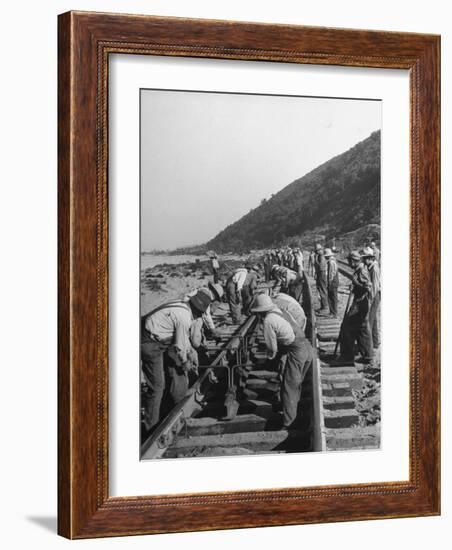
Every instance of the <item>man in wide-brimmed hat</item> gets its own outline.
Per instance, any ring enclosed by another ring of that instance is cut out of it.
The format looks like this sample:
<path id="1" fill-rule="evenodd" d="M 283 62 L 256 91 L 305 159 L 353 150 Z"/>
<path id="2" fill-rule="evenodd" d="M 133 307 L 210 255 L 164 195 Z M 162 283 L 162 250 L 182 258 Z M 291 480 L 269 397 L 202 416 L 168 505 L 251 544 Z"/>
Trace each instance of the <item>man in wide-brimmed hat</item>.
<path id="1" fill-rule="evenodd" d="M 196 320 L 204 314 L 211 302 L 211 298 L 205 293 L 199 291 L 187 301 L 177 300 L 163 304 L 142 317 L 141 322 L 141 356 L 142 372 L 149 388 L 149 396 L 145 409 L 145 425 L 148 430 L 153 429 L 158 423 L 160 419 L 160 410 L 165 387 L 165 371 L 171 380 L 170 395 L 174 404 L 178 402 L 185 396 L 188 389 L 188 372 L 197 369 L 197 355 L 193 347 L 191 329 Z"/>
<path id="2" fill-rule="evenodd" d="M 364 362 L 368 363 L 372 362 L 373 356 L 372 338 L 370 333 L 369 318 L 370 305 L 372 297 L 372 285 L 366 268 L 362 260 L 361 254 L 357 251 L 352 251 L 347 258 L 350 266 L 353 270 L 353 274 L 351 290 L 353 297 L 353 301 L 349 310 L 345 315 L 340 336 L 341 357 L 340 360 L 346 362 L 354 362 L 355 356 L 355 344 L 356 344 Z"/>
<path id="3" fill-rule="evenodd" d="M 251 312 L 257 314 L 263 324 L 263 334 L 269 360 L 276 360 L 280 365 L 284 365 L 280 392 L 283 412 L 283 428 L 290 429 L 297 416 L 298 405 L 301 397 L 301 386 L 307 371 L 312 367 L 314 356 L 312 348 L 309 342 L 305 337 L 303 332 L 290 315 L 276 306 L 267 294 L 257 294 L 251 307 Z"/>
<path id="4" fill-rule="evenodd" d="M 369 322 L 372 338 L 373 348 L 377 349 L 380 345 L 379 310 L 381 298 L 380 269 L 374 250 L 370 247 L 363 248 L 362 255 L 363 261 L 367 268 L 372 286 L 372 297 L 369 314 Z"/>
<path id="5" fill-rule="evenodd" d="M 204 313 L 203 313 L 200 325 L 204 327 L 213 337 L 217 337 L 217 331 L 214 322 L 212 318 L 211 311 L 212 307 L 215 302 L 221 302 L 224 294 L 223 288 L 221 284 L 209 282 L 207 287 L 202 287 L 194 290 L 189 293 L 185 296 L 185 301 L 189 302 L 190 298 L 199 292 L 205 293 L 211 300 L 210 304 Z M 199 346 L 195 346 L 196 348 Z"/>
<path id="6" fill-rule="evenodd" d="M 327 295 L 329 308 L 331 317 L 337 318 L 338 295 L 339 277 L 337 264 L 334 255 L 333 251 L 329 248 L 325 248 L 324 254 L 327 265 Z"/>

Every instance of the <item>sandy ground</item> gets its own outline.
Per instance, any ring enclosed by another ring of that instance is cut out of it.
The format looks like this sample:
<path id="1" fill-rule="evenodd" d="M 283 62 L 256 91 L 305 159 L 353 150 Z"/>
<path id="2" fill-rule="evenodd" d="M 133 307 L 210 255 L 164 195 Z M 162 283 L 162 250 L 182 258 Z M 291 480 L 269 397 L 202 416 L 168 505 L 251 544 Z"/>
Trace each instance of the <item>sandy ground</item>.
<path id="1" fill-rule="evenodd" d="M 207 285 L 209 281 L 213 281 L 213 276 L 209 264 L 209 260 L 190 263 L 186 263 L 174 265 L 164 264 L 143 270 L 141 274 L 141 314 L 143 315 L 161 304 L 170 300 L 182 298 L 190 291 Z M 220 279 L 225 281 L 231 272 L 235 269 L 243 266 L 246 262 L 250 261 L 254 263 L 260 261 L 260 256 L 234 257 L 230 256 L 224 260 L 220 259 Z"/>

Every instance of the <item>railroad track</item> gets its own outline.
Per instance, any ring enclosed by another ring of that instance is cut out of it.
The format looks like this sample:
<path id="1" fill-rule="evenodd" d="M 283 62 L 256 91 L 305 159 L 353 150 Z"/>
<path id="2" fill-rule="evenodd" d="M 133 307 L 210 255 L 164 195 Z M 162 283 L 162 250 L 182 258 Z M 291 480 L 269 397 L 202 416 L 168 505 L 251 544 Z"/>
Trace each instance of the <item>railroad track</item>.
<path id="1" fill-rule="evenodd" d="M 305 377 L 298 414 L 293 430 L 280 429 L 279 379 L 275 367 L 269 367 L 261 329 L 254 314 L 245 318 L 241 324 L 233 324 L 230 318 L 228 304 L 220 304 L 213 316 L 221 336 L 220 342 L 208 340 L 203 364 L 200 368 L 200 374 L 183 400 L 174 407 L 152 434 L 143 441 L 141 448 L 141 459 L 239 455 L 244 454 L 279 453 L 374 448 L 379 448 L 379 431 L 376 427 L 360 427 L 355 392 L 362 387 L 362 377 L 355 364 L 338 364 L 334 352 L 340 329 L 340 320 L 315 316 L 315 309 L 319 306 L 315 289 L 315 281 L 305 274 L 302 298 L 302 303 L 307 318 L 306 335 L 310 340 L 316 355 L 313 369 Z M 339 293 L 347 294 L 352 273 L 345 263 L 339 260 L 339 270 L 342 276 Z M 272 291 L 269 285 L 263 285 L 260 290 Z"/>
<path id="2" fill-rule="evenodd" d="M 206 352 L 207 364 L 200 368 L 200 377 L 191 387 L 185 398 L 173 408 L 154 433 L 143 442 L 141 449 L 141 459 L 234 455 L 262 453 L 284 453 L 322 450 L 318 385 L 319 377 L 317 372 L 308 372 L 303 383 L 301 399 L 297 418 L 292 429 L 281 429 L 279 390 L 280 384 L 275 366 L 269 367 L 261 329 L 254 315 L 249 316 L 239 325 L 233 324 L 230 319 L 228 305 L 222 303 L 213 316 L 221 336 L 221 342 L 208 341 Z M 313 343 L 315 331 L 314 310 L 309 281 L 304 277 L 303 304 L 307 317 L 306 333 Z M 270 291 L 269 285 L 263 285 L 260 290 Z"/>

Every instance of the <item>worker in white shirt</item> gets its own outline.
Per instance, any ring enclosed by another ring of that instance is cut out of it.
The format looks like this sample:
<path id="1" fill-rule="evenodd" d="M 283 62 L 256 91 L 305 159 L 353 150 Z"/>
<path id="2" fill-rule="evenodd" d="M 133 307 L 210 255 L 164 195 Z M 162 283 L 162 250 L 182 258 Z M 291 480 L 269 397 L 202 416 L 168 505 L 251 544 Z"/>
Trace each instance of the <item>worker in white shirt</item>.
<path id="1" fill-rule="evenodd" d="M 141 318 L 141 355 L 142 371 L 149 388 L 149 396 L 145 413 L 145 425 L 148 430 L 153 429 L 160 421 L 161 406 L 165 388 L 165 370 L 171 381 L 169 391 L 171 397 L 174 404 L 180 401 L 185 395 L 188 389 L 188 371 L 197 369 L 197 355 L 192 344 L 193 334 L 191 330 L 195 320 L 201 318 L 212 301 L 205 293 L 197 292 L 188 302 L 180 301 L 174 301 L 163 304 Z"/>
<path id="2" fill-rule="evenodd" d="M 292 317 L 293 321 L 297 324 L 304 333 L 305 328 L 306 324 L 306 316 L 302 306 L 294 298 L 287 294 L 280 292 L 272 297 L 273 302 L 280 310 L 285 312 Z"/>
<path id="3" fill-rule="evenodd" d="M 258 315 L 263 324 L 263 333 L 269 360 L 278 359 L 281 365 L 281 360 L 285 355 L 284 369 L 282 373 L 281 392 L 280 391 L 283 414 L 283 429 L 289 429 L 297 417 L 298 407 L 300 401 L 302 383 L 307 372 L 313 365 L 314 355 L 312 348 L 299 326 L 294 322 L 291 316 L 277 307 L 269 296 L 265 294 L 258 294 L 255 298 L 251 311 Z"/>
<path id="4" fill-rule="evenodd" d="M 226 281 L 226 295 L 230 308 L 233 323 L 239 323 L 241 319 L 241 307 L 242 301 L 241 292 L 248 273 L 248 269 L 244 267 L 235 270 Z"/>
<path id="5" fill-rule="evenodd" d="M 214 283 L 218 283 L 219 279 L 219 269 L 220 267 L 217 255 L 216 253 L 212 253 L 210 257 L 210 261 L 213 277 L 213 279 Z"/>

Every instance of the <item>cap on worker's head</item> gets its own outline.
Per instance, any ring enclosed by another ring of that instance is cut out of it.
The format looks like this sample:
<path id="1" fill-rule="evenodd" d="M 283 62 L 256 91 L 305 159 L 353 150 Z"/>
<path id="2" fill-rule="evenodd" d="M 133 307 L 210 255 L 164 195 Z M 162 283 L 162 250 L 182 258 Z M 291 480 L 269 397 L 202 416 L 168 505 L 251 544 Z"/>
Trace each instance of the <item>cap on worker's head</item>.
<path id="1" fill-rule="evenodd" d="M 209 306 L 211 302 L 211 297 L 205 292 L 200 289 L 194 296 L 190 297 L 190 304 L 196 309 L 202 313 L 206 311 Z"/>
<path id="2" fill-rule="evenodd" d="M 208 282 L 208 287 L 214 295 L 219 302 L 222 299 L 224 292 L 222 285 L 218 283 L 214 283 Z"/>
<path id="3" fill-rule="evenodd" d="M 316 251 L 322 250 L 323 248 L 321 244 L 320 243 L 316 243 L 315 248 Z"/>
<path id="4" fill-rule="evenodd" d="M 250 268 L 254 271 L 258 273 L 260 270 L 260 268 L 258 264 L 255 264 Z"/>
<path id="5" fill-rule="evenodd" d="M 365 247 L 361 252 L 361 256 L 364 258 L 372 257 L 373 259 L 375 256 L 375 254 L 372 248 L 370 247 Z"/>
<path id="6" fill-rule="evenodd" d="M 257 294 L 254 299 L 250 309 L 252 313 L 263 313 L 269 311 L 275 307 L 269 295 L 265 294 Z"/>
<path id="7" fill-rule="evenodd" d="M 276 272 L 279 268 L 280 267 L 279 264 L 274 264 L 271 269 L 272 272 Z"/>
<path id="8" fill-rule="evenodd" d="M 324 256 L 327 257 L 325 258 L 333 256 L 334 254 L 330 248 L 325 248 L 324 252 Z"/>
<path id="9" fill-rule="evenodd" d="M 361 256 L 358 251 L 354 250 L 356 251 L 351 251 L 347 257 L 348 259 L 353 260 L 359 261 L 361 260 Z"/>

